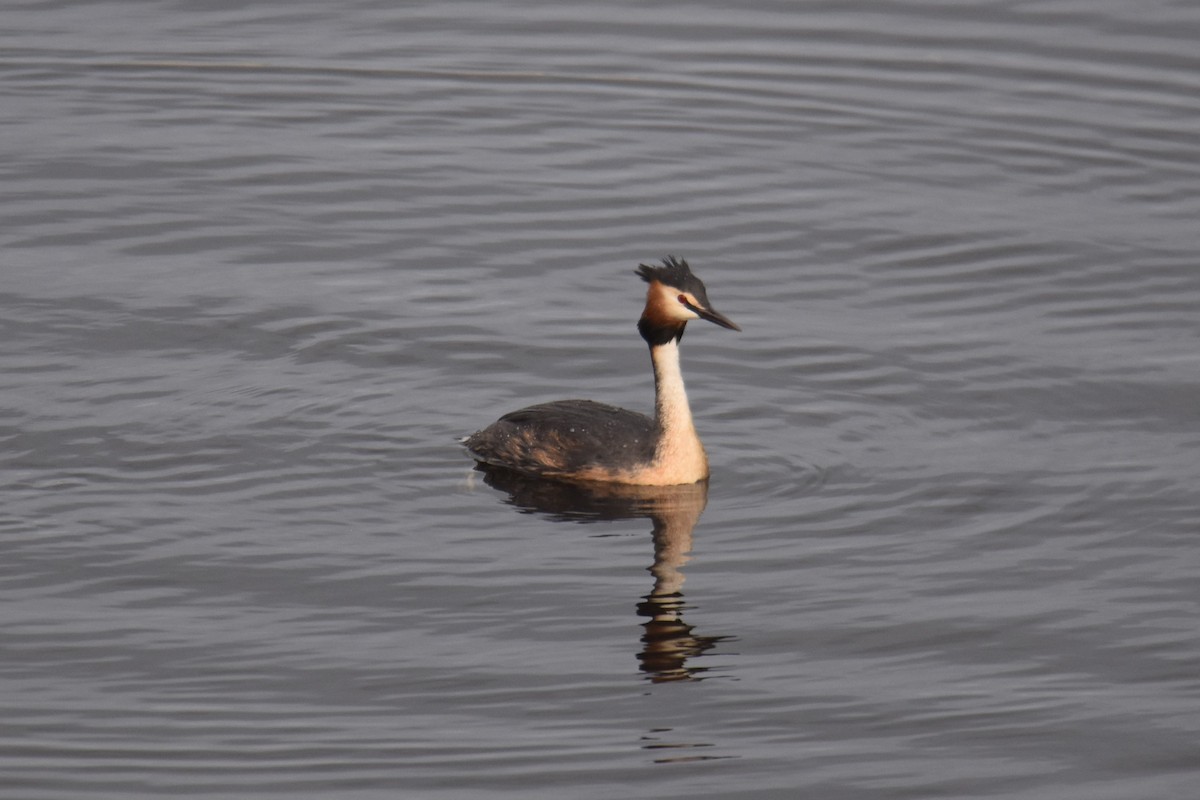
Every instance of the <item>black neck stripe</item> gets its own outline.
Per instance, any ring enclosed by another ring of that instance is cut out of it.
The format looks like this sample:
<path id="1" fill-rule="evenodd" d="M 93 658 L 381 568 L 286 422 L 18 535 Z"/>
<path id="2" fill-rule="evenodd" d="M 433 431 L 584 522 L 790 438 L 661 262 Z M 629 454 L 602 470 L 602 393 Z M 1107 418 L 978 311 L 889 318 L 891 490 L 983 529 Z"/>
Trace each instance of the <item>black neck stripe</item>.
<path id="1" fill-rule="evenodd" d="M 638 330 L 644 340 L 652 347 L 664 345 L 681 339 L 686 326 L 685 322 L 662 324 L 653 322 L 646 317 L 641 317 L 638 323 Z"/>

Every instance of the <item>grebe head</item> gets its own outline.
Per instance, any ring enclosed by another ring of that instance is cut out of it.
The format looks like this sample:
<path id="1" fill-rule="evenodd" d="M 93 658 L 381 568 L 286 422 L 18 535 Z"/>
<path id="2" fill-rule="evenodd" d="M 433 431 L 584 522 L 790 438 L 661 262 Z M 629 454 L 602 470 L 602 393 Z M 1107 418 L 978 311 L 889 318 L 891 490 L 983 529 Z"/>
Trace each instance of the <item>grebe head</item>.
<path id="1" fill-rule="evenodd" d="M 653 346 L 681 338 L 687 321 L 697 319 L 706 319 L 728 329 L 740 331 L 740 327 L 713 308 L 707 297 L 705 286 L 691 271 L 685 260 L 667 256 L 661 267 L 641 264 L 636 273 L 649 284 L 646 306 L 638 326 L 642 336 Z"/>

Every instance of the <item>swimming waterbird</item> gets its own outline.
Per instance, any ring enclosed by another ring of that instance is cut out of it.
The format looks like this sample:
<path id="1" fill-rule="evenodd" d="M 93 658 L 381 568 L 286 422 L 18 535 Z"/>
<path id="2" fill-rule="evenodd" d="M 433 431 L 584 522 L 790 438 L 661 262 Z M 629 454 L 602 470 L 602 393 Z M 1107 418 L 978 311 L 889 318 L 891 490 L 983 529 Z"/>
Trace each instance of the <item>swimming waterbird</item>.
<path id="1" fill-rule="evenodd" d="M 655 381 L 655 417 L 589 400 L 564 400 L 535 405 L 506 414 L 493 424 L 462 440 L 471 455 L 479 462 L 542 477 L 572 481 L 594 481 L 663 486 L 695 483 L 710 476 L 707 455 L 695 430 L 680 368 L 679 345 L 688 321 L 702 318 L 738 332 L 740 327 L 711 307 L 704 284 L 693 275 L 686 261 L 669 255 L 661 266 L 639 265 L 636 273 L 649 285 L 638 331 L 649 346 Z"/>

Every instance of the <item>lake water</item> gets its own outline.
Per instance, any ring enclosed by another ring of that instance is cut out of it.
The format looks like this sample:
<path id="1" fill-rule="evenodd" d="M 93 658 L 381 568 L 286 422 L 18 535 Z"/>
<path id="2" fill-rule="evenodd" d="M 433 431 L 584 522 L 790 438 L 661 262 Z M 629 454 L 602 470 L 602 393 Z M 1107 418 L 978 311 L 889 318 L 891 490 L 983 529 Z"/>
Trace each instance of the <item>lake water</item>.
<path id="1" fill-rule="evenodd" d="M 0 36 L 0 443 L 0 796 L 7 798 L 857 798 L 1183 798 L 1200 780 L 1200 5 L 1173 1 L 677 3 L 79 3 L 52 0 L 7 6 Z M 636 493 L 574 492 L 477 472 L 455 440 L 522 404 L 582 396 L 649 411 L 653 389 L 646 351 L 634 328 L 644 290 L 632 269 L 671 252 L 687 258 L 741 334 L 695 322 L 684 342 L 684 372 L 714 473 L 707 487 Z"/>

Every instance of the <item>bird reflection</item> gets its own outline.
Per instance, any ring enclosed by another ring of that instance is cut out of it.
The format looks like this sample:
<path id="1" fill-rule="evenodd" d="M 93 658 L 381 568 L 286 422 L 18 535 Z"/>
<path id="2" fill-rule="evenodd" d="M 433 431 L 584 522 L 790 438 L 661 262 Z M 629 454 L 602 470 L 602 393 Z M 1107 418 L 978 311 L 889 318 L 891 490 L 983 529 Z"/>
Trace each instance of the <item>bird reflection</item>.
<path id="1" fill-rule="evenodd" d="M 654 682 L 699 680 L 707 669 L 689 664 L 689 660 L 702 654 L 730 636 L 699 636 L 683 618 L 686 606 L 682 589 L 685 578 L 681 567 L 689 560 L 693 529 L 703 513 L 707 499 L 707 481 L 688 485 L 659 487 L 612 484 L 570 484 L 529 477 L 510 470 L 481 464 L 476 466 L 488 485 L 509 495 L 508 502 L 526 513 L 539 513 L 554 519 L 581 522 L 649 518 L 653 526 L 654 561 L 649 570 L 654 577 L 653 589 L 637 606 L 637 613 L 645 619 L 638 658 L 642 671 Z"/>

